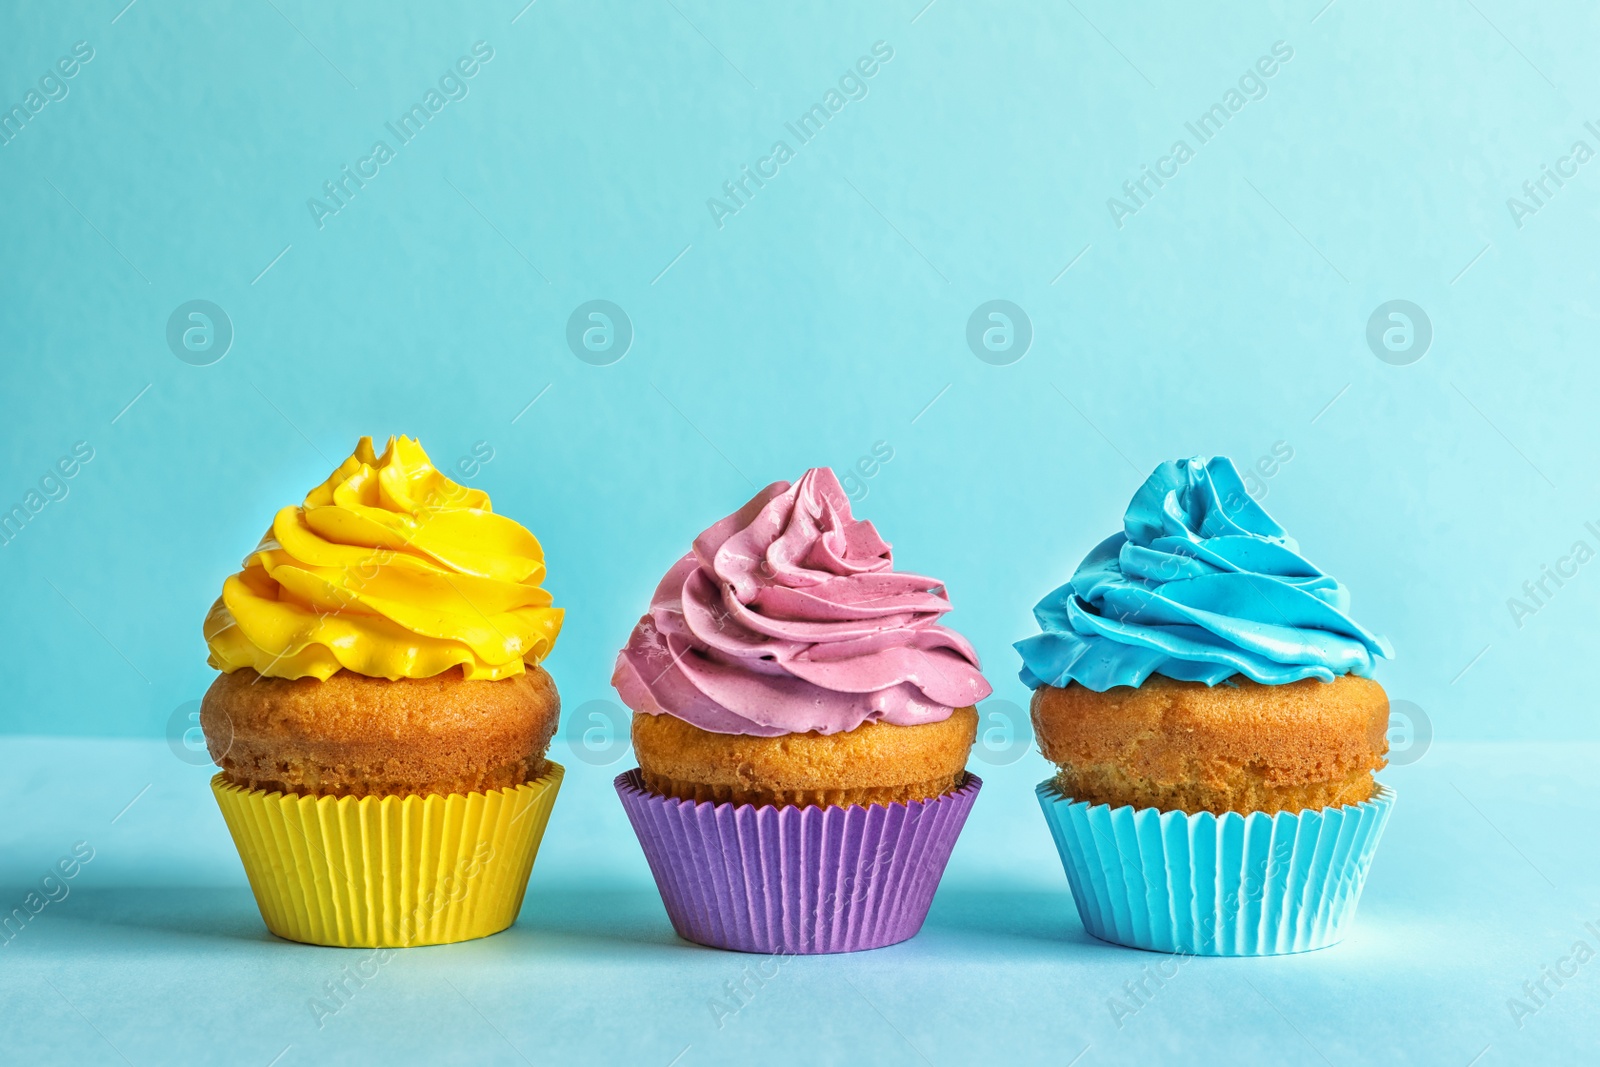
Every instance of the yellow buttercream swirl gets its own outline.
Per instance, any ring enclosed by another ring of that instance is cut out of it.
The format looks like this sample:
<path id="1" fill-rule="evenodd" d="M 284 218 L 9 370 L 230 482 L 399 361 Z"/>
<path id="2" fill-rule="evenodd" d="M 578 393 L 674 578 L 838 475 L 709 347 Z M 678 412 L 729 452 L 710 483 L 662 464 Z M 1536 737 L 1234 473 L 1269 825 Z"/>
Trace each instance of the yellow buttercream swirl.
<path id="1" fill-rule="evenodd" d="M 272 677 L 326 679 L 341 669 L 387 679 L 431 677 L 459 665 L 468 679 L 498 679 L 516 675 L 550 654 L 564 617 L 540 584 L 546 572 L 540 543 L 520 524 L 492 512 L 488 494 L 453 482 L 438 471 L 415 439 L 393 436 L 381 456 L 374 453 L 371 437 L 362 437 L 351 456 L 299 506 L 284 507 L 240 572 L 228 578 L 204 625 L 211 666 L 226 673 L 247 667 Z"/>

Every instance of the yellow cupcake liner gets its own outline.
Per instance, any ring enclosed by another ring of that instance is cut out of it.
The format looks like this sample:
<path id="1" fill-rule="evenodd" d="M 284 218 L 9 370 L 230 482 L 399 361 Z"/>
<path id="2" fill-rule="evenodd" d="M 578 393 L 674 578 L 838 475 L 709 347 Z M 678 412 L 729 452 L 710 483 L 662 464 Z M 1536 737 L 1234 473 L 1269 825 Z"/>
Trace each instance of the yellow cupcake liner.
<path id="1" fill-rule="evenodd" d="M 294 941 L 334 947 L 403 947 L 446 944 L 488 936 L 509 927 L 518 915 L 532 867 L 565 771 L 552 761 L 541 779 L 513 788 L 461 794 L 334 798 L 249 790 L 229 784 L 220 773 L 211 780 L 212 788 L 238 850 L 263 919 L 272 934 Z"/>

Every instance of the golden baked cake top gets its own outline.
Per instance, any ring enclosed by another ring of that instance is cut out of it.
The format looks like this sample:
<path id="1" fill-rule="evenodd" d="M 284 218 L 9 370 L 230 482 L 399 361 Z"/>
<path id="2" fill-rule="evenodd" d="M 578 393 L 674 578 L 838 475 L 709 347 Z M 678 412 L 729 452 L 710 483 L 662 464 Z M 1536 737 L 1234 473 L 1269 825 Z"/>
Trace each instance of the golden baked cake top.
<path id="1" fill-rule="evenodd" d="M 459 666 L 466 679 L 497 679 L 518 675 L 550 654 L 564 617 L 541 584 L 546 570 L 540 542 L 519 523 L 493 512 L 486 492 L 457 484 L 436 469 L 416 439 L 391 436 L 382 455 L 376 454 L 370 437 L 361 437 L 352 455 L 298 505 L 283 508 L 239 572 L 227 578 L 203 625 L 211 666 L 226 673 L 249 667 L 269 677 L 327 679 L 341 669 L 376 678 L 427 678 Z"/>

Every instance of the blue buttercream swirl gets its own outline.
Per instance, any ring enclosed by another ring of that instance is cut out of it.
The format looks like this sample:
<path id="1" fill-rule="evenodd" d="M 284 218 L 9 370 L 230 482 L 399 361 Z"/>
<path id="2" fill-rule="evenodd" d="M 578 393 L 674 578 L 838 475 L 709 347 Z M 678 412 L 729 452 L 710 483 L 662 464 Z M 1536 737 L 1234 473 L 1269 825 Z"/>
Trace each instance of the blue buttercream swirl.
<path id="1" fill-rule="evenodd" d="M 1281 684 L 1309 677 L 1329 681 L 1348 672 L 1370 677 L 1377 657 L 1393 658 L 1391 645 L 1349 618 L 1349 590 L 1299 555 L 1297 543 L 1249 496 L 1233 463 L 1225 457 L 1196 457 L 1161 463 L 1134 495 L 1124 516 L 1123 531 L 1100 543 L 1081 563 L 1070 581 L 1041 599 L 1033 612 L 1043 632 L 1014 644 L 1025 664 L 1019 676 L 1031 688 L 1078 683 L 1098 692 L 1117 685 L 1138 686 L 1152 674 L 1214 685 L 1238 673 L 1263 684 Z"/>

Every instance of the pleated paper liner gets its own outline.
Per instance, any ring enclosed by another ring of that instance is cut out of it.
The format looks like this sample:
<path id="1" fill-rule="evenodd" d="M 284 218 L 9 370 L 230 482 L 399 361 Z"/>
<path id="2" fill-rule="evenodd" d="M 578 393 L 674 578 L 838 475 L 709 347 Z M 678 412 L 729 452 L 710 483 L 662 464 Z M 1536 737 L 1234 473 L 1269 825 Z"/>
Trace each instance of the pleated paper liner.
<path id="1" fill-rule="evenodd" d="M 1138 949 L 1209 956 L 1260 956 L 1310 951 L 1340 942 L 1352 921 L 1372 859 L 1396 795 L 1381 783 L 1372 799 L 1360 804 L 1297 812 L 1200 814 L 1087 804 L 1062 795 L 1051 780 L 1036 788 L 1086 931 L 1099 939 Z"/>
<path id="2" fill-rule="evenodd" d="M 785 807 L 678 800 L 648 792 L 637 769 L 619 776 L 614 783 L 644 851 L 674 929 L 684 939 L 712 947 L 755 953 L 825 954 L 872 949 L 904 941 L 920 931 L 950 854 L 983 783 L 971 774 L 960 789 L 928 801 L 872 805 Z"/>
<path id="3" fill-rule="evenodd" d="M 445 944 L 487 936 L 509 927 L 517 918 L 533 863 L 565 771 L 552 761 L 544 777 L 518 787 L 461 794 L 396 797 L 320 797 L 241 789 L 217 774 L 211 785 L 234 840 L 265 923 L 272 934 L 298 942 L 337 947 L 400 947 Z"/>

